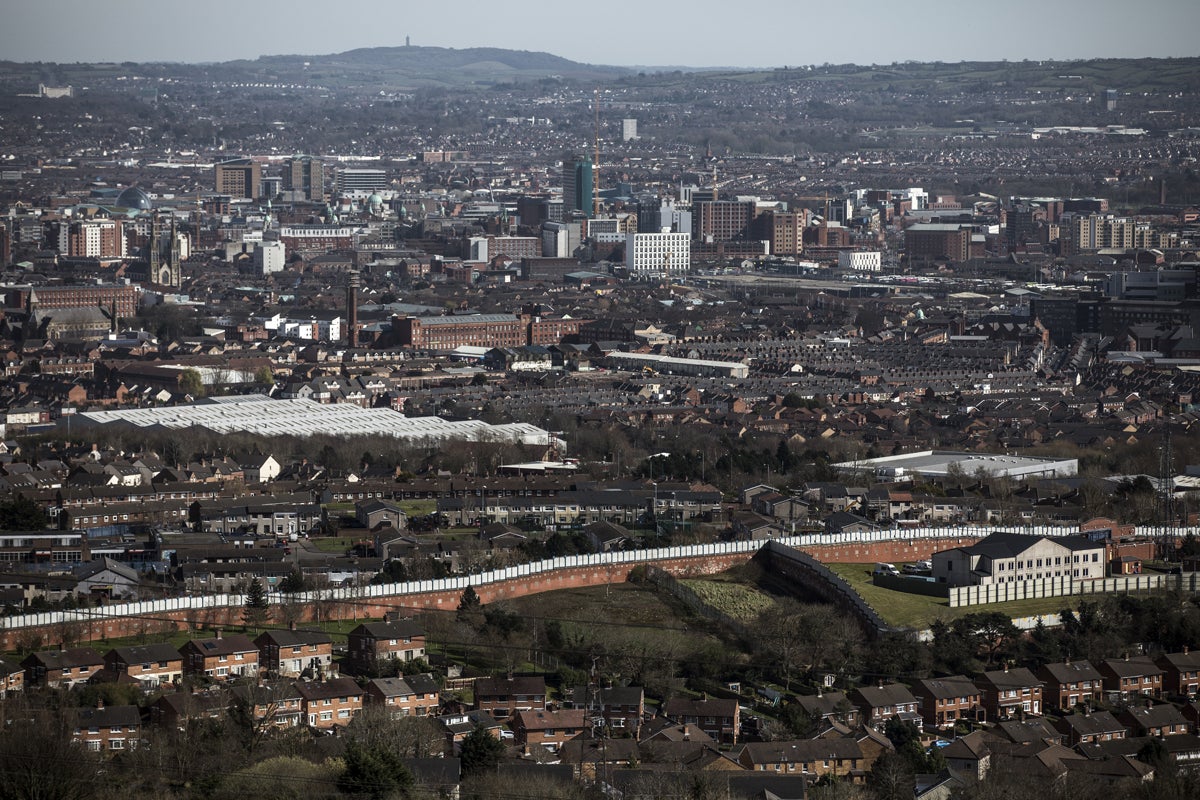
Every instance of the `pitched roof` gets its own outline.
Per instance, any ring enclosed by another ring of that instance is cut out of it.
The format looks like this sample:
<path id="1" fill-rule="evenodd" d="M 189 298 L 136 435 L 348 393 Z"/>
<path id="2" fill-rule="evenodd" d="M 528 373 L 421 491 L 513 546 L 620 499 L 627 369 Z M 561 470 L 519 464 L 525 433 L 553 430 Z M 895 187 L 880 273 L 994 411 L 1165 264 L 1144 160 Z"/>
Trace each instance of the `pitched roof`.
<path id="1" fill-rule="evenodd" d="M 105 659 L 112 655 L 121 662 L 127 664 L 137 664 L 161 661 L 180 661 L 182 657 L 178 650 L 169 644 L 165 643 L 155 643 L 146 645 L 122 647 L 114 648 L 105 654 Z"/>
<path id="2" fill-rule="evenodd" d="M 352 678 L 338 678 L 322 682 L 299 681 L 295 683 L 295 688 L 305 700 L 328 699 L 336 697 L 360 697 L 364 692 Z"/>
<path id="3" fill-rule="evenodd" d="M 1086 660 L 1077 661 L 1045 664 L 1038 671 L 1043 672 L 1058 683 L 1069 683 L 1084 680 L 1101 680 L 1101 675 L 1098 669 Z"/>
<path id="4" fill-rule="evenodd" d="M 423 636 L 424 632 L 420 625 L 413 619 L 404 619 L 387 622 L 378 622 L 364 623 L 351 631 L 349 635 L 365 635 L 375 639 L 399 639 Z"/>
<path id="5" fill-rule="evenodd" d="M 921 679 L 917 685 L 923 687 L 935 698 L 952 698 L 978 696 L 980 692 L 972 680 L 963 675 L 932 679 Z"/>

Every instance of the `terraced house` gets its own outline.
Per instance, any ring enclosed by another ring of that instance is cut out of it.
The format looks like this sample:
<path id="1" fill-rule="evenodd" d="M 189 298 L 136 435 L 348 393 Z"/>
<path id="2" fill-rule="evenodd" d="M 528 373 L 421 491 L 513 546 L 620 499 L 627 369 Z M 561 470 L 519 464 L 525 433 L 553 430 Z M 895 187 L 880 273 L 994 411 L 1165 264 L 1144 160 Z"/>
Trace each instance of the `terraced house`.
<path id="1" fill-rule="evenodd" d="M 282 676 L 297 676 L 306 671 L 312 676 L 328 675 L 332 669 L 332 641 L 329 635 L 319 631 L 273 630 L 259 635 L 254 641 L 260 652 L 261 668 Z"/>
<path id="2" fill-rule="evenodd" d="M 301 714 L 310 727 L 322 729 L 348 725 L 354 716 L 362 710 L 365 693 L 352 678 L 339 678 L 330 681 L 320 682 L 297 682 L 295 687 L 301 698 Z"/>
<path id="3" fill-rule="evenodd" d="M 412 618 L 387 622 L 365 623 L 354 628 L 348 635 L 349 658 L 354 668 L 360 672 L 375 672 L 385 667 L 391 660 L 401 664 L 425 657 L 426 640 L 422 629 Z"/>
<path id="4" fill-rule="evenodd" d="M 1036 675 L 1043 683 L 1043 694 L 1046 703 L 1061 710 L 1068 710 L 1080 703 L 1093 705 L 1101 701 L 1103 690 L 1103 681 L 1101 673 L 1089 661 L 1070 661 L 1059 663 L 1047 664 L 1037 668 Z"/>
<path id="5" fill-rule="evenodd" d="M 105 669 L 112 672 L 116 676 L 131 678 L 148 687 L 155 687 L 168 683 L 177 682 L 181 679 L 183 671 L 183 658 L 177 649 L 166 643 L 156 643 L 147 645 L 115 648 L 107 652 L 104 656 Z"/>
<path id="6" fill-rule="evenodd" d="M 953 726 L 960 719 L 982 721 L 984 713 L 981 703 L 981 693 L 972 680 L 962 675 L 936 679 L 922 679 L 914 686 L 913 693 L 918 700 L 922 717 L 928 729 L 939 729 Z"/>
<path id="7" fill-rule="evenodd" d="M 188 675 L 201 675 L 220 680 L 246 676 L 257 676 L 259 669 L 259 649 L 247 636 L 240 634 L 224 637 L 219 630 L 216 637 L 207 639 L 196 639 L 186 642 L 179 651 L 183 657 L 184 673 Z"/>
<path id="8" fill-rule="evenodd" d="M 137 748 L 141 735 L 141 715 L 137 706 L 119 706 L 105 707 L 102 702 L 97 708 L 83 709 L 79 713 L 72 737 L 89 750 L 119 752 Z"/>

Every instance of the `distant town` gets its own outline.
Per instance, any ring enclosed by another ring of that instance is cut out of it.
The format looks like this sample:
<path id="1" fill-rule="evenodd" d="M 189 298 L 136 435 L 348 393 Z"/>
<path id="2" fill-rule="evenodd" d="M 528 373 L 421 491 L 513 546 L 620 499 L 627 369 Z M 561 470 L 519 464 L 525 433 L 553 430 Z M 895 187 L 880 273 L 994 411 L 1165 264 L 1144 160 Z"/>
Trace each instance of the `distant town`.
<path id="1" fill-rule="evenodd" d="M 0 797 L 280 797 L 861 800 L 1200 796 L 1200 210 L 1200 60 L 824 65 L 755 72 L 646 72 L 579 65 L 546 54 L 403 47 L 221 64 L 0 64 L 0 764 Z"/>

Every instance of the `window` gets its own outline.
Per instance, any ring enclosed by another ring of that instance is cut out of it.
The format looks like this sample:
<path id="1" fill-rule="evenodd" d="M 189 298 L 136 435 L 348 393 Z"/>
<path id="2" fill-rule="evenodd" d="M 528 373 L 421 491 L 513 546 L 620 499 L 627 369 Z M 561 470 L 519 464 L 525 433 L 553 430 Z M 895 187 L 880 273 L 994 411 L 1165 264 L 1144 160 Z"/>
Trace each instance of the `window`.
<path id="1" fill-rule="evenodd" d="M 121 750 L 125 749 L 125 741 L 122 739 L 114 739 L 109 741 L 110 749 L 115 750 Z"/>

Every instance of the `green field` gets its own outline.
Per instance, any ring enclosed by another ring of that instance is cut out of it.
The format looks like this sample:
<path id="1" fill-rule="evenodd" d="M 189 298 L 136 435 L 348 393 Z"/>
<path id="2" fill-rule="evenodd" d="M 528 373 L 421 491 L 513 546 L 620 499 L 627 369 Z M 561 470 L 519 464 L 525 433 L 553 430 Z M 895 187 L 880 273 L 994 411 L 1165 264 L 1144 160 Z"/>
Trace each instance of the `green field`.
<path id="1" fill-rule="evenodd" d="M 684 579 L 679 582 L 696 593 L 706 604 L 737 620 L 744 622 L 752 622 L 761 614 L 774 606 L 776 601 L 772 596 L 751 585 L 715 578 L 697 579 Z"/>
<path id="2" fill-rule="evenodd" d="M 954 608 L 950 608 L 948 599 L 907 593 L 875 586 L 871 576 L 872 564 L 828 563 L 828 567 L 844 579 L 890 624 L 925 629 L 935 620 L 949 620 L 972 613 L 998 611 L 1014 618 L 1045 614 L 1056 614 L 1065 607 L 1076 607 L 1079 597 L 1056 597 Z"/>

